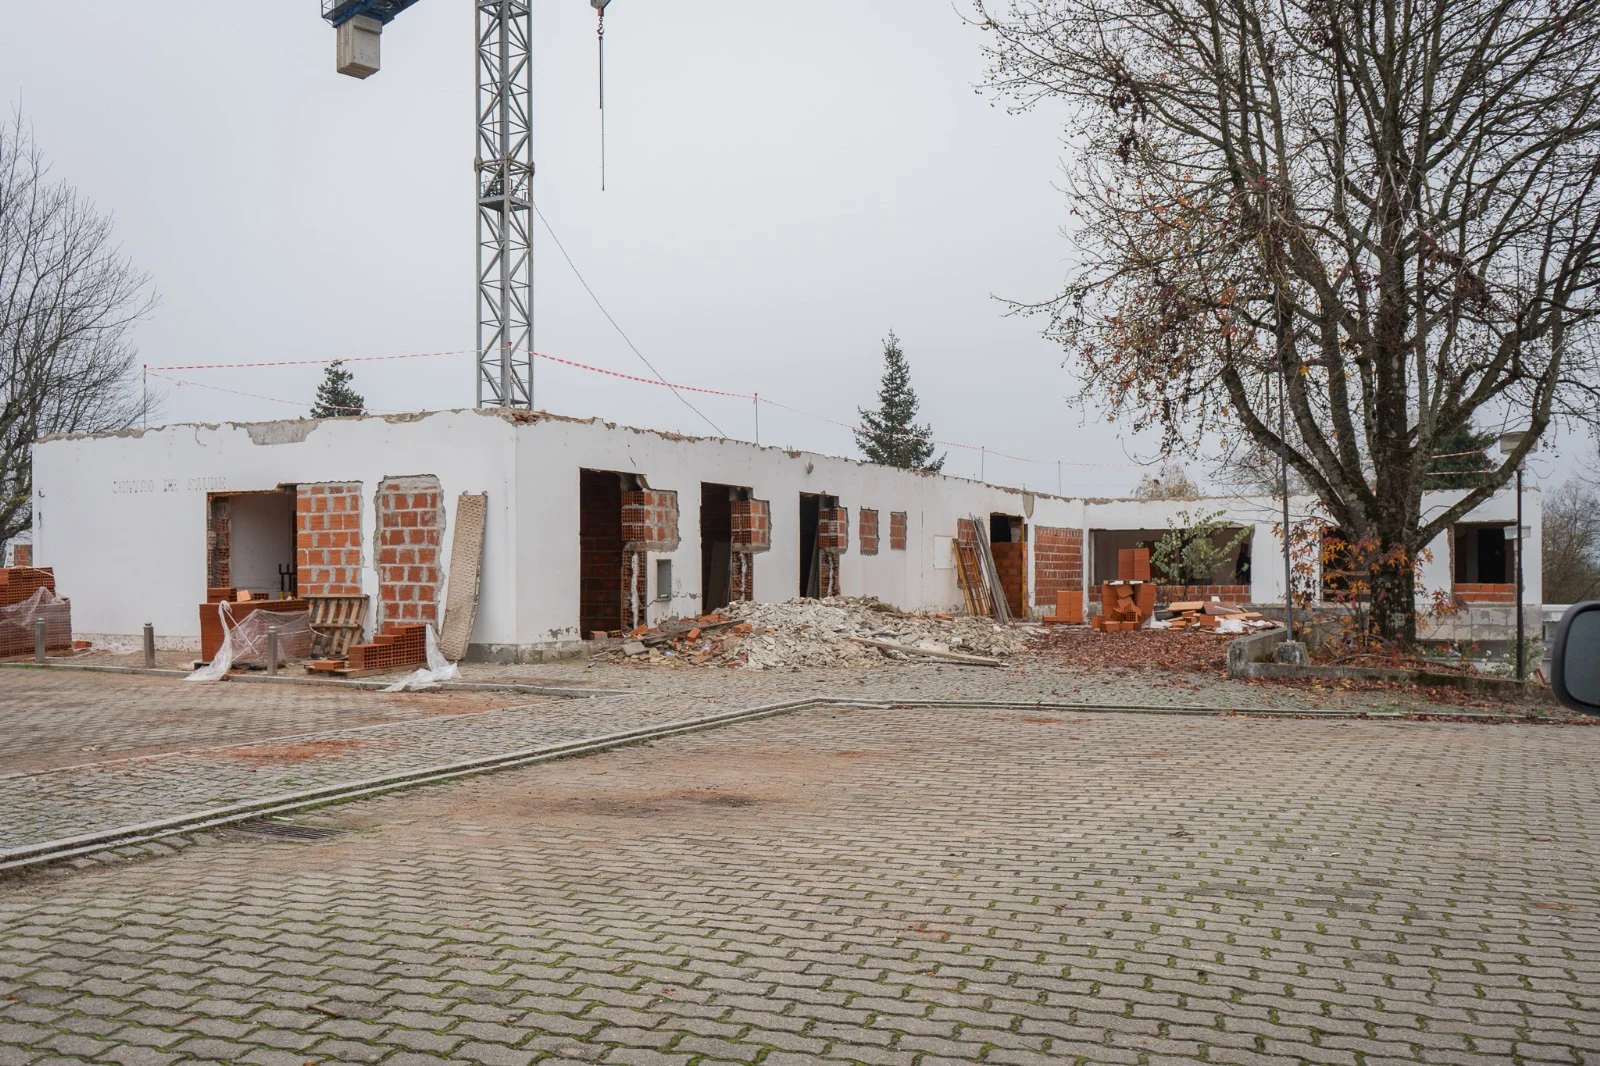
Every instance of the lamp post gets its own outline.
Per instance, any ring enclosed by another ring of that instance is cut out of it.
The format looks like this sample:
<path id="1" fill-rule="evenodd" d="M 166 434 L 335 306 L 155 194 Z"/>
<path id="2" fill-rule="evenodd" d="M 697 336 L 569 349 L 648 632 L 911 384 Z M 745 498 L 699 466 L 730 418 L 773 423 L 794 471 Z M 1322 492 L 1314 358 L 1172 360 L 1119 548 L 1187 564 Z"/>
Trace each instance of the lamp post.
<path id="1" fill-rule="evenodd" d="M 1515 613 L 1516 619 L 1515 674 L 1517 681 L 1525 680 L 1524 644 L 1525 640 L 1524 583 L 1523 558 L 1523 464 L 1519 459 L 1515 474 L 1515 519 L 1516 525 L 1515 548 Z M 1504 431 L 1499 438 L 1499 449 L 1502 455 L 1508 456 L 1515 453 L 1528 433 L 1524 429 Z"/>

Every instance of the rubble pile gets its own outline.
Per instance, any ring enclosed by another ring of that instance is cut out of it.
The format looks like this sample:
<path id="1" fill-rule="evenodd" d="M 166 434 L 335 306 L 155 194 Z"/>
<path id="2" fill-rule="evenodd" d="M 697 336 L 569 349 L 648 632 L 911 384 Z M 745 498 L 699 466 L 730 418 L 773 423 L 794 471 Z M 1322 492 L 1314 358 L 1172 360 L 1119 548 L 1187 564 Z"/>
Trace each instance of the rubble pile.
<path id="1" fill-rule="evenodd" d="M 719 612 L 694 619 L 672 619 L 658 627 L 636 628 L 619 647 L 602 654 L 612 660 L 688 666 L 714 665 L 761 670 L 816 666 L 867 667 L 895 660 L 961 662 L 977 665 L 998 665 L 998 658 L 1024 649 L 1026 634 L 982 618 L 911 614 L 871 598 L 800 599 L 784 603 L 735 603 Z"/>

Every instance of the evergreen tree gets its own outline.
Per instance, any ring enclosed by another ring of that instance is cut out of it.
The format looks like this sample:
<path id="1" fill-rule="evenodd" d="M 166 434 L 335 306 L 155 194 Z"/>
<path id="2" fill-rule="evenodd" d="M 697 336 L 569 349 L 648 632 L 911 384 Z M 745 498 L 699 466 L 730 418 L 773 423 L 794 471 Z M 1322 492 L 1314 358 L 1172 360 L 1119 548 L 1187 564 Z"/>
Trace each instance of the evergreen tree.
<path id="1" fill-rule="evenodd" d="M 1424 482 L 1424 489 L 1471 489 L 1491 481 L 1484 474 L 1494 469 L 1497 463 L 1487 450 L 1496 446 L 1499 437 L 1492 431 L 1476 431 L 1469 425 L 1438 441 L 1436 454 L 1447 457 L 1430 460 Z"/>
<path id="2" fill-rule="evenodd" d="M 365 407 L 364 397 L 351 388 L 352 373 L 343 368 L 343 361 L 333 361 L 326 369 L 325 376 L 316 393 L 315 404 L 310 413 L 311 418 L 327 418 L 360 415 Z"/>
<path id="3" fill-rule="evenodd" d="M 871 462 L 895 467 L 936 472 L 942 468 L 946 456 L 935 458 L 930 425 L 914 423 L 919 401 L 909 382 L 909 365 L 892 330 L 884 343 L 885 370 L 881 381 L 878 410 L 857 409 L 864 428 L 855 431 L 857 443 Z"/>

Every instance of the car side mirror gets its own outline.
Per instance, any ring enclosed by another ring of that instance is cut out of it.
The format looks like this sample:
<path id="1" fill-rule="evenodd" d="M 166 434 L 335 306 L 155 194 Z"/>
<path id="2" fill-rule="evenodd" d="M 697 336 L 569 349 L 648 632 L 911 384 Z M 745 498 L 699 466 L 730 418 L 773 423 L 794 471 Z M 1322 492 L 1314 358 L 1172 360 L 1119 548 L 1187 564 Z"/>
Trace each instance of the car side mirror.
<path id="1" fill-rule="evenodd" d="M 1569 607 L 1564 614 L 1553 646 L 1551 685 L 1557 700 L 1567 708 L 1587 714 L 1600 715 L 1600 601 L 1589 601 Z"/>

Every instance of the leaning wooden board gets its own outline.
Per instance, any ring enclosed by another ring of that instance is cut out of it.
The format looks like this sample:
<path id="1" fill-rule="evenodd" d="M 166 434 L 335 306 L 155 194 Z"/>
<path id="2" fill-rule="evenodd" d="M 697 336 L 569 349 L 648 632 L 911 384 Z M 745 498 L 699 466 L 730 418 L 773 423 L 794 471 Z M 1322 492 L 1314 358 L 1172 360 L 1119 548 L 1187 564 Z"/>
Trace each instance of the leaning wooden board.
<path id="1" fill-rule="evenodd" d="M 487 494 L 463 493 L 458 497 L 450 559 L 443 626 L 440 637 L 440 652 L 448 661 L 457 662 L 465 656 L 474 625 L 480 593 L 482 556 L 487 513 Z"/>

